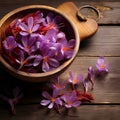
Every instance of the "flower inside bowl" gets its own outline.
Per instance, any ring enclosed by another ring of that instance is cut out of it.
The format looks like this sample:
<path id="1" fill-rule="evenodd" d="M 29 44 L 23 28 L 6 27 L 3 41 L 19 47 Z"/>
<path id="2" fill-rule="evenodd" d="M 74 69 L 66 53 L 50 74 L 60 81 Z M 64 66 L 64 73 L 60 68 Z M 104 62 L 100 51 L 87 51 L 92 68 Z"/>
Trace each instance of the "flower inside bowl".
<path id="1" fill-rule="evenodd" d="M 31 6 L 27 6 L 16 9 L 12 11 L 3 17 L 0 22 L 0 50 L 1 52 L 0 57 L 0 61 L 6 70 L 7 70 L 13 75 L 19 79 L 34 82 L 41 82 L 46 80 L 50 80 L 52 78 L 57 76 L 65 70 L 72 62 L 76 56 L 79 49 L 80 40 L 78 32 L 73 22 L 65 15 L 56 9 L 48 6 L 40 5 L 29 5 Z"/>

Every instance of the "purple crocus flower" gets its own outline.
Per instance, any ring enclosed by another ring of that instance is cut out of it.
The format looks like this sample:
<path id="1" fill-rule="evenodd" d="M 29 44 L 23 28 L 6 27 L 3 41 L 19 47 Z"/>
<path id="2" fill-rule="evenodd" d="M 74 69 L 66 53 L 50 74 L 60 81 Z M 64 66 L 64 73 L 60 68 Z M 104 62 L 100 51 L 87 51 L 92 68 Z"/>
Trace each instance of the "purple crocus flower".
<path id="1" fill-rule="evenodd" d="M 57 31 L 53 29 L 51 29 L 47 31 L 45 35 L 39 35 L 39 36 L 42 41 L 42 42 L 51 43 L 56 43 L 57 39 Z"/>
<path id="2" fill-rule="evenodd" d="M 59 91 L 65 88 L 66 82 L 67 81 L 62 81 L 61 84 L 58 76 L 54 81 L 54 83 L 52 85 L 53 89 L 57 91 Z"/>
<path id="3" fill-rule="evenodd" d="M 16 58 L 16 62 L 20 65 L 19 68 L 20 69 L 24 66 L 32 66 L 33 64 L 34 63 L 30 63 L 28 62 L 36 58 L 36 55 L 32 55 L 26 58 L 25 57 L 24 53 L 25 52 L 21 51 L 20 50 L 19 55 L 20 56 L 17 60 Z"/>
<path id="4" fill-rule="evenodd" d="M 88 74 L 83 83 L 85 92 L 89 91 L 88 90 L 89 84 L 89 81 L 92 85 L 92 90 L 94 87 L 94 83 L 93 78 L 94 72 L 93 67 L 89 66 L 91 67 L 88 67 Z"/>
<path id="5" fill-rule="evenodd" d="M 53 13 L 49 13 L 46 17 L 46 21 L 47 21 L 45 25 L 46 27 L 50 29 L 54 29 L 58 31 L 59 25 L 61 21 L 62 17 L 61 19 L 61 16 L 54 16 L 54 14 Z"/>
<path id="6" fill-rule="evenodd" d="M 72 57 L 73 53 L 73 49 L 75 45 L 75 41 L 76 40 L 72 39 L 68 41 L 67 40 L 66 38 L 62 38 L 64 39 L 60 39 L 59 42 L 60 44 L 61 42 L 61 51 L 65 59 L 70 59 Z"/>
<path id="7" fill-rule="evenodd" d="M 77 96 L 75 91 L 71 92 L 73 93 L 65 93 L 62 97 L 61 95 L 61 99 L 65 102 L 65 107 L 68 108 L 75 107 L 79 106 L 81 102 L 77 100 Z"/>
<path id="8" fill-rule="evenodd" d="M 3 45 L 6 50 L 10 52 L 14 51 L 12 50 L 15 49 L 17 47 L 17 43 L 14 38 L 13 36 L 9 36 L 3 41 Z"/>
<path id="9" fill-rule="evenodd" d="M 42 69 L 44 72 L 47 72 L 53 69 L 58 67 L 60 64 L 58 60 L 54 58 L 55 54 L 55 50 L 54 49 L 50 49 L 47 45 L 41 45 L 43 46 L 39 48 L 41 48 L 42 58 L 43 58 Z"/>
<path id="10" fill-rule="evenodd" d="M 105 63 L 104 58 L 103 56 L 100 56 L 97 61 L 96 66 L 99 73 L 104 72 L 108 72 L 108 64 Z"/>
<path id="11" fill-rule="evenodd" d="M 26 22 L 27 22 L 27 26 L 25 23 L 21 23 L 19 26 L 19 27 L 22 31 L 21 30 L 20 35 L 25 36 L 30 35 L 34 35 L 35 33 L 38 29 L 40 25 L 39 24 L 35 24 L 34 26 L 34 21 L 33 17 L 29 17 Z M 37 33 L 36 32 L 36 34 L 37 34 Z"/>
<path id="12" fill-rule="evenodd" d="M 43 91 L 42 96 L 43 94 L 43 97 L 47 98 L 43 100 L 39 103 L 43 106 L 47 106 L 48 104 L 48 108 L 51 109 L 54 107 L 56 108 L 56 106 L 62 106 L 62 102 L 60 98 L 58 96 L 58 92 L 57 91 L 53 91 L 53 95 L 52 96 L 48 93 L 49 92 Z"/>
<path id="13" fill-rule="evenodd" d="M 69 74 L 70 78 L 69 76 L 69 82 L 73 84 L 71 85 L 76 85 L 80 83 L 81 80 L 82 82 L 83 76 L 79 74 L 75 76 L 74 77 L 73 72 L 70 71 Z"/>
<path id="14" fill-rule="evenodd" d="M 37 42 L 37 38 L 35 37 L 30 37 L 26 36 L 21 38 L 21 43 L 23 44 L 18 44 L 19 49 L 20 48 L 29 54 L 31 54 L 31 53 L 36 51 L 37 49 L 36 42 L 37 44 L 36 40 Z"/>
<path id="15" fill-rule="evenodd" d="M 40 24 L 44 24 L 45 22 L 45 18 L 43 17 L 43 13 L 39 11 L 37 11 L 33 17 L 34 17 L 34 19 L 35 23 Z"/>
<path id="16" fill-rule="evenodd" d="M 13 96 L 13 98 L 10 98 L 4 95 L 0 95 L 0 97 L 3 101 L 7 102 L 10 106 L 12 114 L 16 115 L 14 114 L 16 114 L 15 108 L 15 104 L 17 104 L 20 100 L 20 99 L 24 97 L 22 96 L 24 96 L 19 87 L 15 87 L 13 90 L 12 94 Z"/>

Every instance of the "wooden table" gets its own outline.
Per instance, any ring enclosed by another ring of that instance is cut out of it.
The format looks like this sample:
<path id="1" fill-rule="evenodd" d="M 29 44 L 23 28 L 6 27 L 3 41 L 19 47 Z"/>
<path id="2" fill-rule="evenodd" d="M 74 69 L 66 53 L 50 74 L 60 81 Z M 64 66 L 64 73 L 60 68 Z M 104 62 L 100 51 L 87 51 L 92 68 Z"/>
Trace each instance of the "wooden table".
<path id="1" fill-rule="evenodd" d="M 94 97 L 95 100 L 90 104 L 82 105 L 78 107 L 75 111 L 70 111 L 67 113 L 58 114 L 53 110 L 48 112 L 46 107 L 40 107 L 39 103 L 41 94 L 40 88 L 45 84 L 36 84 L 23 82 L 18 80 L 5 71 L 0 67 L 0 94 L 5 90 L 10 88 L 12 86 L 21 86 L 25 94 L 23 99 L 20 104 L 16 105 L 16 110 L 17 114 L 15 116 L 11 115 L 11 114 L 7 108 L 6 104 L 0 100 L 0 120 L 62 120 L 60 119 L 69 120 L 119 120 L 120 118 L 120 26 L 119 28 L 120 22 L 120 2 L 113 0 L 115 2 L 103 0 L 107 2 L 92 1 L 94 2 L 87 2 L 90 0 L 72 0 L 78 7 L 80 6 L 88 4 L 96 6 L 101 10 L 101 14 L 102 16 L 98 23 L 99 23 L 99 28 L 96 34 L 90 38 L 83 41 L 80 46 L 80 49 L 76 58 L 72 64 L 61 76 L 62 79 L 67 78 L 69 71 L 72 70 L 77 73 L 80 73 L 84 75 L 84 78 L 87 74 L 87 70 L 88 66 L 95 66 L 96 61 L 99 56 L 104 56 L 106 61 L 109 65 L 109 71 L 108 75 L 102 78 L 95 78 L 95 87 L 93 91 L 89 91 Z M 9 0 L 0 0 L 0 18 L 8 12 L 16 8 L 20 7 L 24 5 L 35 4 L 43 4 L 55 7 L 68 0 L 13 0 L 15 1 Z"/>

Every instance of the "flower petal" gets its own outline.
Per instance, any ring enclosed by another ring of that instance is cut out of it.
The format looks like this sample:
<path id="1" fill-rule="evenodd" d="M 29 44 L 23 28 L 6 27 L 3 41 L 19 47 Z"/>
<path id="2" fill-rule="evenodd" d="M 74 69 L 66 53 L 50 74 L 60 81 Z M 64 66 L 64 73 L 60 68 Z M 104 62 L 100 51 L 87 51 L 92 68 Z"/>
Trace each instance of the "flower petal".
<path id="1" fill-rule="evenodd" d="M 52 67 L 56 67 L 55 68 L 59 66 L 60 64 L 56 59 L 52 58 L 49 59 L 49 63 Z"/>
<path id="2" fill-rule="evenodd" d="M 27 36 L 29 33 L 21 31 L 20 34 L 20 35 L 25 36 Z"/>
<path id="3" fill-rule="evenodd" d="M 70 59 L 71 58 L 73 54 L 73 50 L 70 50 L 65 52 L 65 57 L 66 59 Z"/>
<path id="4" fill-rule="evenodd" d="M 54 103 L 52 101 L 48 107 L 50 109 L 52 109 L 54 105 Z"/>
<path id="5" fill-rule="evenodd" d="M 75 107 L 79 106 L 81 103 L 80 101 L 76 101 L 74 102 L 73 102 L 72 106 Z"/>
<path id="6" fill-rule="evenodd" d="M 33 66 L 38 66 L 40 63 L 42 59 L 42 56 L 39 55 L 38 57 L 37 55 L 34 61 Z"/>
<path id="7" fill-rule="evenodd" d="M 65 38 L 65 33 L 63 32 L 61 32 L 57 34 L 57 38 Z"/>
<path id="8" fill-rule="evenodd" d="M 62 107 L 62 102 L 60 98 L 57 98 L 55 102 L 57 104 L 61 105 Z"/>
<path id="9" fill-rule="evenodd" d="M 33 25 L 32 32 L 36 32 L 38 29 L 40 25 L 38 24 L 37 23 L 34 27 Z"/>
<path id="10" fill-rule="evenodd" d="M 73 106 L 71 105 L 65 104 L 66 109 L 67 108 L 71 108 Z"/>
<path id="11" fill-rule="evenodd" d="M 22 29 L 20 30 L 27 31 L 28 30 L 28 26 L 26 24 L 22 23 L 18 26 Z"/>
<path id="12" fill-rule="evenodd" d="M 41 105 L 46 106 L 50 103 L 50 100 L 42 100 L 40 103 Z"/>
<path id="13" fill-rule="evenodd" d="M 68 44 L 69 44 L 69 45 L 72 49 L 75 45 L 75 39 L 71 39 Z"/>
<path id="14" fill-rule="evenodd" d="M 48 63 L 43 61 L 42 68 L 42 69 L 44 72 L 48 72 L 50 69 L 49 65 L 48 64 Z"/>
<path id="15" fill-rule="evenodd" d="M 46 99 L 50 99 L 50 97 L 51 97 L 49 93 L 45 91 L 43 91 L 42 94 L 42 96 L 46 98 Z"/>
<path id="16" fill-rule="evenodd" d="M 97 61 L 98 64 L 100 64 L 104 63 L 104 57 L 102 56 L 100 56 Z"/>
<path id="17" fill-rule="evenodd" d="M 30 29 L 31 30 L 33 26 L 33 17 L 29 17 L 27 20 L 28 25 L 28 29 Z"/>

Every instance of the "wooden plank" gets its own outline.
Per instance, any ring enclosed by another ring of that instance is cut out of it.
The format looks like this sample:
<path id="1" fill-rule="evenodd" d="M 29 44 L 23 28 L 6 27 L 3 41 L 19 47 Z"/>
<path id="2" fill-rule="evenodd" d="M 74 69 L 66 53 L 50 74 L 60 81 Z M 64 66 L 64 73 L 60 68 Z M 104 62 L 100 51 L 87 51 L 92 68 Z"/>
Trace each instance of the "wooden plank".
<path id="1" fill-rule="evenodd" d="M 80 48 L 78 55 L 79 56 L 101 56 L 99 55 L 106 56 L 120 56 L 120 46 L 119 48 L 120 44 L 119 40 L 120 38 L 120 33 L 119 35 L 120 27 L 118 26 L 99 26 L 97 33 L 92 37 L 85 40 L 81 43 Z"/>
<path id="2" fill-rule="evenodd" d="M 96 6 L 102 11 L 101 14 L 102 16 L 100 20 L 99 19 L 99 24 L 120 24 L 120 2 L 109 2 L 111 1 L 107 2 L 98 2 L 100 1 L 96 2 L 94 1 L 90 2 L 89 0 L 83 1 L 85 0 L 78 1 L 80 0 L 70 0 L 72 1 L 79 7 L 83 5 L 89 4 L 90 5 Z M 64 2 L 70 1 L 68 0 L 59 0 L 61 1 L 51 0 L 52 1 L 48 0 L 37 0 L 31 1 L 25 0 L 21 2 L 21 0 L 10 1 L 8 0 L 3 0 L 5 1 L 0 1 L 0 18 L 6 14 L 7 13 L 16 8 L 27 5 L 36 4 L 42 4 L 51 6 L 56 7 Z"/>
<path id="3" fill-rule="evenodd" d="M 0 106 L 0 119 L 3 120 L 41 120 L 39 119 L 46 120 L 62 120 L 60 119 L 67 120 L 96 120 L 101 120 L 106 118 L 108 120 L 119 120 L 120 114 L 120 106 L 118 105 L 110 105 L 106 106 L 102 105 L 101 106 L 97 105 L 92 106 L 90 105 L 82 105 L 79 107 L 75 109 L 71 109 L 68 111 L 62 110 L 64 111 L 60 114 L 57 114 L 54 110 L 48 111 L 49 110 L 45 107 L 40 107 L 39 103 L 38 105 L 32 105 L 16 106 L 17 115 L 13 116 L 8 112 L 6 108 L 2 107 L 2 109 Z"/>
<path id="4" fill-rule="evenodd" d="M 109 72 L 106 76 L 102 77 L 95 77 L 94 79 L 95 83 L 95 87 L 93 91 L 92 92 L 89 88 L 89 91 L 93 96 L 95 100 L 92 102 L 96 104 L 97 103 L 120 103 L 120 90 L 119 88 L 120 84 L 119 79 L 120 81 L 120 65 L 118 64 L 120 60 L 120 57 L 105 57 L 105 61 L 109 64 Z M 21 86 L 25 94 L 22 104 L 28 104 L 35 103 L 39 103 L 39 102 L 41 98 L 41 88 L 42 90 L 45 86 L 45 84 L 40 83 L 38 84 L 22 82 L 23 81 L 19 81 L 15 78 L 10 75 L 6 72 L 1 69 L 0 74 L 1 78 L 0 83 L 0 90 L 2 93 L 3 89 L 8 88 L 12 86 Z M 98 57 L 77 57 L 69 68 L 60 76 L 61 80 L 65 80 L 67 79 L 69 75 L 69 71 L 73 71 L 77 74 L 83 74 L 84 78 L 87 76 L 87 72 L 88 66 L 93 66 L 95 70 L 96 69 L 95 66 L 96 61 Z M 80 86 L 80 89 L 82 89 L 82 86 Z M 7 73 L 7 77 L 6 75 Z"/>
<path id="5" fill-rule="evenodd" d="M 88 2 L 83 2 L 75 1 L 75 2 L 78 7 L 81 6 L 88 4 L 93 6 L 97 8 L 99 10 L 100 14 L 100 17 L 101 15 L 99 22 L 98 20 L 99 25 L 104 24 L 104 25 L 107 24 L 120 24 L 120 2 L 115 1 L 113 2 L 109 2 L 111 1 L 107 2 L 103 1 L 105 2 L 99 1 L 100 2 L 94 1 L 90 2 L 86 3 Z"/>

